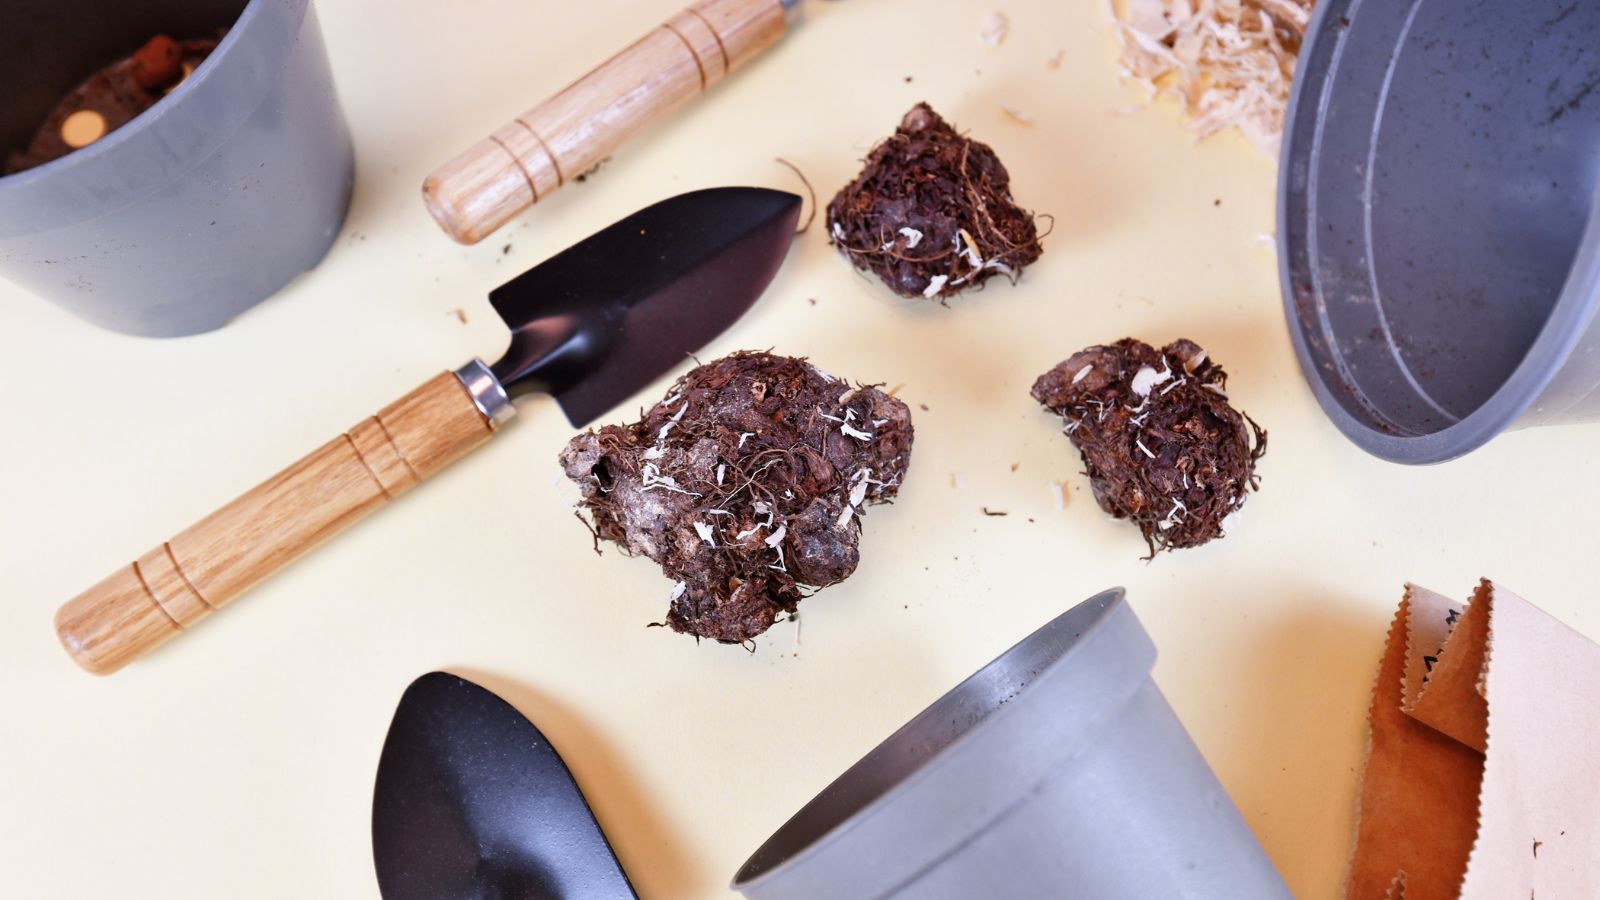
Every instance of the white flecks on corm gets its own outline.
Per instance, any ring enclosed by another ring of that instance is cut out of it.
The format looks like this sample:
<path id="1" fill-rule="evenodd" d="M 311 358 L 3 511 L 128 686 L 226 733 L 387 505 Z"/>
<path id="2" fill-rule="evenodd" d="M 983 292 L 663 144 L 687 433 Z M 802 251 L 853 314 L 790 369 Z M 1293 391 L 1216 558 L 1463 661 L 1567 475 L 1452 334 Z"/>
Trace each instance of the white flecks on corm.
<path id="1" fill-rule="evenodd" d="M 698 521 L 693 523 L 694 529 L 699 537 L 712 547 L 716 547 L 714 536 L 714 529 L 710 524 Z"/>
<path id="2" fill-rule="evenodd" d="M 1136 373 L 1130 385 L 1132 392 L 1142 397 L 1147 397 L 1155 386 L 1163 383 L 1172 377 L 1171 369 L 1165 368 L 1159 372 L 1149 366 L 1143 366 Z"/>
<path id="3" fill-rule="evenodd" d="M 782 543 L 787 532 L 787 527 L 784 523 L 763 542 L 777 553 L 777 564 L 768 567 L 787 572 Z"/>
<path id="4" fill-rule="evenodd" d="M 851 437 L 864 442 L 870 442 L 874 437 L 873 433 L 868 432 L 855 428 L 847 422 L 843 422 L 840 427 L 841 432 L 847 436 Z"/>
<path id="5" fill-rule="evenodd" d="M 647 463 L 641 470 L 641 492 L 647 492 L 658 487 L 669 491 L 697 497 L 702 495 L 682 488 L 672 476 L 661 475 L 657 466 L 652 463 Z"/>

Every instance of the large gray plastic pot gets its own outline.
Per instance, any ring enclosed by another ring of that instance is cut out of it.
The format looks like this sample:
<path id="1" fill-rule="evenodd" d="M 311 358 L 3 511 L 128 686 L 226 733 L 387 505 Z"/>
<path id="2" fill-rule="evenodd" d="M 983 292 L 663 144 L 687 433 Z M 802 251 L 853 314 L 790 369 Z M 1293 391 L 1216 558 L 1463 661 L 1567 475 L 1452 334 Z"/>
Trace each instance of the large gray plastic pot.
<path id="1" fill-rule="evenodd" d="M 1600 420 L 1600 330 L 1593 324 L 1600 295 L 1600 4 L 1591 0 L 1320 0 L 1299 60 L 1281 159 L 1278 240 L 1286 312 L 1301 365 L 1322 407 L 1349 438 L 1378 457 L 1405 463 L 1435 463 L 1472 451 L 1506 428 Z"/>
<path id="2" fill-rule="evenodd" d="M 102 327 L 137 335 L 172 336 L 214 330 L 319 261 L 342 225 L 353 182 L 352 150 L 310 0 L 144 0 L 117 4 L 98 0 L 0 0 L 0 79 L 6 98 L 0 106 L 0 149 L 23 145 L 61 96 L 98 68 L 133 51 L 158 32 L 184 38 L 212 35 L 219 27 L 232 26 L 224 40 L 192 76 L 145 113 L 93 144 L 37 168 L 0 178 L 0 275 Z"/>
<path id="3" fill-rule="evenodd" d="M 835 781 L 775 833 L 739 871 L 733 886 L 752 900 L 948 898 L 952 900 L 1063 897 L 1121 900 L 1204 898 L 1247 900 L 1290 898 L 1280 878 L 1150 676 L 1156 650 L 1118 588 L 1099 594 L 1046 624 L 933 704 Z"/>

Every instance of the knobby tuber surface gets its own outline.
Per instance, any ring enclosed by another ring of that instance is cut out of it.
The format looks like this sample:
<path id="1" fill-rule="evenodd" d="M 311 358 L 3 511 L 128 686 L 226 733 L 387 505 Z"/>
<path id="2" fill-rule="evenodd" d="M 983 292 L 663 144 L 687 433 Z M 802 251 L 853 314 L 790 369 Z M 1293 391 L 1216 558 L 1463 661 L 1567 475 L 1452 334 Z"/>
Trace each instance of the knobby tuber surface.
<path id="1" fill-rule="evenodd" d="M 1225 534 L 1249 492 L 1259 487 L 1255 467 L 1265 451 L 1267 434 L 1254 422 L 1232 407 L 1225 392 L 1226 374 L 1195 342 L 1180 339 L 1159 350 L 1130 337 L 1108 346 L 1093 346 L 1077 353 L 1040 377 L 1033 386 L 1032 397 L 1062 417 L 1064 431 L 1081 453 L 1097 502 L 1112 517 L 1130 519 L 1140 528 L 1153 556 L 1160 550 L 1198 546 Z"/>
<path id="2" fill-rule="evenodd" d="M 827 211 L 831 243 L 857 267 L 875 274 L 893 291 L 907 297 L 947 298 L 999 274 L 1014 278 L 1043 252 L 1033 215 L 1019 208 L 1011 198 L 1009 173 L 989 146 L 959 134 L 924 102 L 906 113 L 896 133 L 872 149 L 861 173 L 830 202 Z"/>
<path id="3" fill-rule="evenodd" d="M 893 499 L 908 466 L 913 430 L 907 405 L 870 386 L 853 386 L 819 371 L 804 360 L 757 352 L 740 352 L 689 371 L 638 423 L 606 426 L 574 437 L 559 456 L 564 471 L 581 489 L 580 509 L 587 512 L 599 538 L 656 561 L 674 581 L 666 624 L 677 631 L 725 642 L 746 642 L 765 631 L 783 613 L 794 613 L 805 589 L 832 585 L 851 575 L 859 560 L 860 520 L 867 505 Z"/>

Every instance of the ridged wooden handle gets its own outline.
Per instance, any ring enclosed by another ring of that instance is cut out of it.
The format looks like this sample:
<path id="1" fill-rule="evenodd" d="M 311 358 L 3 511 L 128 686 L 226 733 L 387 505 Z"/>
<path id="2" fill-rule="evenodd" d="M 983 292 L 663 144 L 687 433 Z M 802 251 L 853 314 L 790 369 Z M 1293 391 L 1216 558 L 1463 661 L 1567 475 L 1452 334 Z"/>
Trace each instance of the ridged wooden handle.
<path id="1" fill-rule="evenodd" d="M 492 436 L 492 429 L 459 379 L 447 371 L 369 418 L 60 607 L 55 623 L 62 645 L 84 670 L 107 675 L 195 624 L 301 554 L 448 465 Z"/>
<path id="2" fill-rule="evenodd" d="M 686 9 L 545 102 L 530 109 L 430 174 L 423 184 L 424 200 L 431 214 L 451 237 L 464 244 L 476 243 L 540 199 L 599 163 L 648 121 L 695 96 L 778 40 L 787 27 L 781 0 L 703 0 Z"/>

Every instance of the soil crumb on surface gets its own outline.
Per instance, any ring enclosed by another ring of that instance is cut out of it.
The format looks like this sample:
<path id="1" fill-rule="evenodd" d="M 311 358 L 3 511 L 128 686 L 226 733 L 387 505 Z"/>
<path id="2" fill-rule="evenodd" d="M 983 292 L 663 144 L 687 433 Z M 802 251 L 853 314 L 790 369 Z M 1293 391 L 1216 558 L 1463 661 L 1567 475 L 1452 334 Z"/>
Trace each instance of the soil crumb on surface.
<path id="1" fill-rule="evenodd" d="M 1158 551 L 1199 546 L 1230 531 L 1249 492 L 1258 489 L 1256 465 L 1266 450 L 1267 433 L 1231 405 L 1225 390 L 1227 375 L 1196 343 L 1182 338 L 1159 350 L 1130 337 L 1108 346 L 1093 346 L 1077 353 L 1041 376 L 1033 386 L 1032 397 L 1062 418 L 1063 429 L 1082 456 L 1096 499 L 1103 510 L 1115 518 L 1132 520 L 1140 529 L 1153 557 Z"/>
<path id="2" fill-rule="evenodd" d="M 665 624 L 676 631 L 728 643 L 747 643 L 796 607 L 809 591 L 837 583 L 851 575 L 860 560 L 861 519 L 869 505 L 891 501 L 909 465 L 913 429 L 907 405 L 872 386 L 851 384 L 822 372 L 803 359 L 758 352 L 739 352 L 691 370 L 637 423 L 607 426 L 575 436 L 559 456 L 563 471 L 581 488 L 580 510 L 587 513 L 598 538 L 656 562 L 675 583 Z"/>
<path id="3" fill-rule="evenodd" d="M 830 242 L 858 268 L 875 274 L 898 295 L 943 300 L 1000 274 L 1014 279 L 1041 255 L 1042 249 L 1033 214 L 1018 207 L 1011 196 L 1009 173 L 989 146 L 959 134 L 924 102 L 907 112 L 896 133 L 872 149 L 861 173 L 832 200 L 827 208 Z"/>

